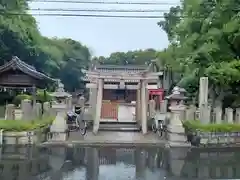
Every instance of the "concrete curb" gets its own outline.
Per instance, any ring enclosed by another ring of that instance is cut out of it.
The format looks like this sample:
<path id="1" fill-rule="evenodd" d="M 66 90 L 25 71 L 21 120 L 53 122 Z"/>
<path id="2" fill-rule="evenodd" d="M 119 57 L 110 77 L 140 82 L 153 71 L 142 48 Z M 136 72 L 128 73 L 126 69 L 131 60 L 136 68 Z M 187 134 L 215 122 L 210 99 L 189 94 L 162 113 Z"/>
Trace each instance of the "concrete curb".
<path id="1" fill-rule="evenodd" d="M 115 142 L 107 141 L 101 142 L 91 141 L 93 142 L 87 141 L 52 141 L 50 142 L 45 142 L 39 145 L 39 146 L 44 147 L 49 147 L 64 146 L 68 147 L 79 146 L 79 145 L 84 146 L 93 147 L 100 146 L 102 147 L 107 146 L 124 147 L 138 147 L 142 146 L 155 147 L 165 147 L 166 142 L 161 143 L 145 142 L 131 142 L 121 141 Z"/>

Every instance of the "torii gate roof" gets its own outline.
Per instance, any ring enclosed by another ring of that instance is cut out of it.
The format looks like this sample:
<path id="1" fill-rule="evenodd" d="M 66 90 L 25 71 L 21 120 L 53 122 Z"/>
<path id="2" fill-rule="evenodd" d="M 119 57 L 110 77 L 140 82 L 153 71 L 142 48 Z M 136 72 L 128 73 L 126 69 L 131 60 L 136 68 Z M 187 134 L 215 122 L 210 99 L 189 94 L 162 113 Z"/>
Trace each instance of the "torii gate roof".
<path id="1" fill-rule="evenodd" d="M 101 78 L 106 79 L 109 81 L 119 80 L 119 79 L 123 80 L 136 81 L 142 79 L 156 79 L 156 80 L 161 76 L 163 75 L 163 71 L 158 71 L 155 63 L 151 63 L 150 65 L 124 65 L 126 66 L 120 65 L 95 65 L 92 69 L 85 71 L 86 75 L 87 76 L 83 79 L 86 81 L 92 81 L 92 79 L 94 79 Z"/>

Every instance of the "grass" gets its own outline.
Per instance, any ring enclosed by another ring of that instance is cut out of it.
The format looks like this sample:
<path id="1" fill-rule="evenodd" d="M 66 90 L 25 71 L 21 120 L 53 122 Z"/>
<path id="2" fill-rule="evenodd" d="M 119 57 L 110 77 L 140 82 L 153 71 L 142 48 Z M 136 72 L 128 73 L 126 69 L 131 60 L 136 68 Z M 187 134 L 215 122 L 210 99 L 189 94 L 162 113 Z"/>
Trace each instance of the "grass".
<path id="1" fill-rule="evenodd" d="M 230 123 L 213 124 L 201 124 L 201 122 L 197 120 L 192 120 L 188 121 L 184 121 L 183 123 L 183 126 L 186 132 L 199 130 L 203 132 L 240 132 L 240 124 Z"/>
<path id="2" fill-rule="evenodd" d="M 42 119 L 38 119 L 30 121 L 24 120 L 0 120 L 0 129 L 3 129 L 5 131 L 16 131 L 14 132 L 29 131 L 34 130 L 43 129 L 47 127 L 52 124 L 53 120 L 54 122 L 55 117 L 47 117 L 49 118 Z"/>

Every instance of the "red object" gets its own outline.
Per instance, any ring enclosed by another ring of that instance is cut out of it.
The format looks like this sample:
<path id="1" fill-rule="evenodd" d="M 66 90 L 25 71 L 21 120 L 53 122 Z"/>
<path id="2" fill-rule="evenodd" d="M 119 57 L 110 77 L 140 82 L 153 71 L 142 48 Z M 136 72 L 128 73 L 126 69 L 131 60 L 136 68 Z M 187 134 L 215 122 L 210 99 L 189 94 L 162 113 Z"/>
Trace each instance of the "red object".
<path id="1" fill-rule="evenodd" d="M 148 91 L 150 96 L 154 96 L 154 95 L 158 96 L 159 101 L 160 103 L 163 99 L 164 91 L 164 89 L 149 89 Z"/>
<path id="2" fill-rule="evenodd" d="M 106 119 L 113 119 L 117 120 L 118 118 L 118 105 L 117 103 L 109 102 L 104 102 L 102 103 L 101 114 L 101 118 Z"/>

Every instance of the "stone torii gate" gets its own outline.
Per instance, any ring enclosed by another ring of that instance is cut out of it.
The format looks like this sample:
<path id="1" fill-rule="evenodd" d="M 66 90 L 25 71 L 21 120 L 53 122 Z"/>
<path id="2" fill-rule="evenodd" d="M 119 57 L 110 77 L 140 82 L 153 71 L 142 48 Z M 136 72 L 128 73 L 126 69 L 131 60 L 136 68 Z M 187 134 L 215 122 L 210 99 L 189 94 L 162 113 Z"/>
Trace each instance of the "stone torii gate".
<path id="1" fill-rule="evenodd" d="M 101 110 L 102 106 L 103 94 L 104 89 L 127 89 L 136 90 L 136 103 L 135 112 L 136 120 L 142 128 L 142 133 L 145 134 L 147 133 L 148 99 L 149 101 L 148 83 L 159 83 L 159 77 L 163 75 L 163 72 L 152 72 L 149 67 L 142 71 L 131 72 L 127 71 L 122 72 L 118 71 L 101 71 L 91 70 L 84 72 L 86 73 L 87 81 L 86 87 L 90 89 L 90 98 L 92 102 L 92 114 L 94 114 L 93 121 L 94 119 L 93 127 L 93 131 L 95 134 L 98 132 L 101 116 Z M 109 82 L 113 82 L 113 81 L 118 83 L 118 85 L 114 84 L 106 83 L 106 81 Z M 126 84 L 130 81 L 134 81 L 135 85 Z"/>

